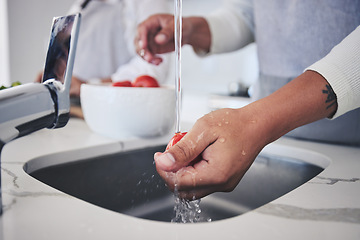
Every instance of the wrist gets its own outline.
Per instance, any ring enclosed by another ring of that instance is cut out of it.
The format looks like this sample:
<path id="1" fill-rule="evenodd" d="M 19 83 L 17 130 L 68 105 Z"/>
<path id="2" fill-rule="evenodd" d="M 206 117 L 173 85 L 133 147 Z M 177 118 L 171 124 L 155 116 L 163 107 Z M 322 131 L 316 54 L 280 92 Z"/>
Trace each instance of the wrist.
<path id="1" fill-rule="evenodd" d="M 250 104 L 247 107 L 251 109 L 252 113 L 258 124 L 259 131 L 267 144 L 274 141 L 292 130 L 296 128 L 321 119 L 332 116 L 335 112 L 337 107 L 336 97 L 333 93 L 331 88 L 327 81 L 318 73 L 310 71 L 307 71 L 302 74 L 272 94 L 264 98 Z"/>
<path id="2" fill-rule="evenodd" d="M 242 144 L 244 144 L 243 148 L 248 149 L 252 149 L 253 152 L 256 153 L 260 152 L 262 148 L 271 142 L 275 140 L 275 135 L 273 130 L 272 132 L 274 122 L 270 121 L 271 119 L 268 115 L 268 113 L 263 109 L 264 105 L 260 100 L 250 104 L 246 106 L 235 110 L 236 112 L 236 122 L 237 128 L 234 134 L 238 134 L 247 140 Z"/>
<path id="3" fill-rule="evenodd" d="M 192 46 L 196 52 L 209 52 L 210 49 L 211 39 L 210 29 L 206 20 L 202 17 L 188 17 L 183 19 L 183 25 L 184 23 L 183 32 L 183 42 L 184 44 L 188 44 Z"/>

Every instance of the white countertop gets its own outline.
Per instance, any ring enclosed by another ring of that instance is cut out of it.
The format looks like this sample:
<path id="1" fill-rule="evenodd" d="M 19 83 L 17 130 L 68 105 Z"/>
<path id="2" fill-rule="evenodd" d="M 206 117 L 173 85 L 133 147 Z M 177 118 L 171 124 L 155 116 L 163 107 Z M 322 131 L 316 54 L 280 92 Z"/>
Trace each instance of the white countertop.
<path id="1" fill-rule="evenodd" d="M 262 239 L 360 239 L 360 148 L 306 142 L 283 138 L 269 146 L 277 149 L 283 146 L 291 146 L 320 155 L 328 160 L 326 169 L 313 179 L 287 194 L 259 208 L 234 218 L 209 223 L 187 224 L 175 224 L 145 220 L 129 216 L 98 207 L 63 193 L 42 183 L 28 175 L 23 169 L 24 164 L 30 160 L 49 154 L 60 153 L 68 154 L 77 149 L 85 149 L 89 156 L 167 143 L 169 136 L 148 140 L 131 140 L 123 142 L 103 137 L 91 132 L 84 121 L 72 118 L 65 128 L 53 130 L 45 129 L 9 143 L 3 149 L 1 158 L 2 196 L 4 213 L 0 220 L 0 239 L 8 240 L 31 239 L 37 240 L 46 239 L 157 239 Z"/>

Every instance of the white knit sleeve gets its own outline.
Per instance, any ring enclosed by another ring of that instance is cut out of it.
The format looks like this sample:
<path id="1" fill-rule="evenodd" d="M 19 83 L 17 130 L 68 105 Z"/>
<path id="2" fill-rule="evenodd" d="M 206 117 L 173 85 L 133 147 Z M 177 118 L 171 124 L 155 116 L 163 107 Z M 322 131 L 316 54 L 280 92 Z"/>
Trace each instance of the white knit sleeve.
<path id="1" fill-rule="evenodd" d="M 336 113 L 333 118 L 339 117 L 347 112 L 360 107 L 360 25 L 353 32 L 346 37 L 343 41 L 333 48 L 327 56 L 307 68 L 307 70 L 312 70 L 317 72 L 325 78 L 331 86 L 337 97 L 338 108 Z"/>
<path id="2" fill-rule="evenodd" d="M 224 3 L 223 7 L 219 9 L 211 14 L 205 17 L 209 25 L 210 30 L 211 34 L 211 39 L 210 54 L 221 53 L 233 51 L 237 50 L 241 48 L 254 41 L 253 27 L 253 6 L 251 0 L 235 0 L 229 0 Z"/>

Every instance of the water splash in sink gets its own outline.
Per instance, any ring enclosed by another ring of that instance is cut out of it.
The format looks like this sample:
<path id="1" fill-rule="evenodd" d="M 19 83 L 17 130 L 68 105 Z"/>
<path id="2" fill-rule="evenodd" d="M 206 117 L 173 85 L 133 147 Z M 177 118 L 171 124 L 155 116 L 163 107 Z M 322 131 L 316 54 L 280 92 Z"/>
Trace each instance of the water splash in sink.
<path id="1" fill-rule="evenodd" d="M 63 192 L 103 208 L 136 217 L 152 220 L 170 222 L 174 217 L 174 206 L 175 198 L 173 193 L 169 191 L 164 182 L 157 173 L 153 161 L 153 156 L 155 152 L 163 151 L 166 146 L 158 146 L 133 151 L 123 152 L 80 160 L 71 159 L 71 154 L 58 153 L 31 160 L 24 167 L 25 171 L 38 180 Z M 305 183 L 320 173 L 323 168 L 305 161 L 307 157 L 311 158 L 309 162 L 313 162 L 318 158 L 320 163 L 325 161 L 319 156 L 309 156 L 310 153 L 290 150 L 291 156 L 283 157 L 276 155 L 261 153 L 257 158 L 236 188 L 231 193 L 215 193 L 201 199 L 201 212 L 195 211 L 198 215 L 193 222 L 199 220 L 206 221 L 210 219 L 214 221 L 235 217 L 259 207 L 283 195 Z M 72 156 L 84 156 L 85 149 L 74 152 Z M 58 164 L 48 164 L 58 158 Z M 299 156 L 305 158 L 300 161 Z M 66 163 L 61 163 L 62 159 Z"/>
<path id="2" fill-rule="evenodd" d="M 175 217 L 171 219 L 171 222 L 176 223 L 191 223 L 206 222 L 210 222 L 212 221 L 210 217 L 204 218 L 206 217 L 201 217 L 201 209 L 200 204 L 201 200 L 200 199 L 191 201 L 183 199 L 178 198 L 180 197 L 175 197 L 175 204 L 174 209 Z"/>

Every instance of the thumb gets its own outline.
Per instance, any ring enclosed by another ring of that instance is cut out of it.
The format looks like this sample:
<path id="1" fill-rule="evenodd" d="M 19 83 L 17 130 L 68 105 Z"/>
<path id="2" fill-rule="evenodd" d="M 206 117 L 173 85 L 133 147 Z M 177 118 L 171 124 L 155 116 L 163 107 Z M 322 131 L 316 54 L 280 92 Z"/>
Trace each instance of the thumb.
<path id="1" fill-rule="evenodd" d="M 180 141 L 163 153 L 155 153 L 154 158 L 157 168 L 164 171 L 169 172 L 175 172 L 182 168 L 187 166 L 191 164 L 195 160 L 199 157 L 206 147 L 211 143 L 213 139 L 206 138 L 206 133 L 204 132 L 199 133 L 195 130 L 193 131 L 189 131 Z"/>
<path id="2" fill-rule="evenodd" d="M 162 30 L 156 34 L 155 38 L 155 42 L 160 45 L 162 45 L 166 44 L 172 40 L 172 38 L 173 32 L 169 29 L 164 29 Z"/>
<path id="3" fill-rule="evenodd" d="M 160 27 L 154 38 L 156 43 L 160 45 L 163 45 L 168 43 L 174 40 L 174 17 L 171 15 L 162 15 L 164 16 L 158 19 Z"/>

